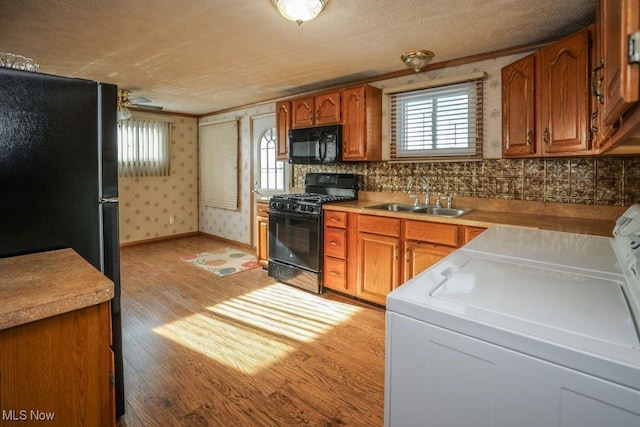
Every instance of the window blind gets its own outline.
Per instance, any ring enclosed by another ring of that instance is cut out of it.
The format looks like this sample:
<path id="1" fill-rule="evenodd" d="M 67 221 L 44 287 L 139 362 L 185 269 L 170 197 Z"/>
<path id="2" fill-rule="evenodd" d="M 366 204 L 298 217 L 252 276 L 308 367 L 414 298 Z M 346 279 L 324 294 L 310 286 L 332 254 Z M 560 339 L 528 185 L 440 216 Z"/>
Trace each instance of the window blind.
<path id="1" fill-rule="evenodd" d="M 118 125 L 118 161 L 119 177 L 165 176 L 170 176 L 170 158 L 171 122 L 164 120 L 157 120 L 145 117 L 138 117 L 134 116 L 126 120 L 120 121 Z"/>
<path id="2" fill-rule="evenodd" d="M 482 159 L 483 87 L 483 78 L 478 78 L 466 82 L 390 94 L 391 159 L 399 161 L 434 160 L 438 161 L 458 159 Z"/>
<path id="3" fill-rule="evenodd" d="M 237 119 L 211 124 L 204 124 L 200 127 L 199 140 L 199 153 L 200 203 L 207 206 L 232 210 L 236 210 L 238 206 L 238 133 Z"/>

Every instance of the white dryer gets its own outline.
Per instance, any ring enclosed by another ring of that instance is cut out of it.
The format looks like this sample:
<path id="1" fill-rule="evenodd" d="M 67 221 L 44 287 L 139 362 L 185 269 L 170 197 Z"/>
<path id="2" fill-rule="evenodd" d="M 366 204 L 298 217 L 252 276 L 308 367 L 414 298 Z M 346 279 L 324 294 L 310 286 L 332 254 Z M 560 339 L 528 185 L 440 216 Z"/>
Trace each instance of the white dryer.
<path id="1" fill-rule="evenodd" d="M 493 226 L 469 243 L 389 294 L 387 302 L 385 381 L 385 425 L 389 427 L 417 426 L 424 427 L 468 427 L 560 426 L 567 427 L 640 426 L 640 242 L 640 205 L 633 205 L 617 222 L 613 238 L 504 226 Z"/>

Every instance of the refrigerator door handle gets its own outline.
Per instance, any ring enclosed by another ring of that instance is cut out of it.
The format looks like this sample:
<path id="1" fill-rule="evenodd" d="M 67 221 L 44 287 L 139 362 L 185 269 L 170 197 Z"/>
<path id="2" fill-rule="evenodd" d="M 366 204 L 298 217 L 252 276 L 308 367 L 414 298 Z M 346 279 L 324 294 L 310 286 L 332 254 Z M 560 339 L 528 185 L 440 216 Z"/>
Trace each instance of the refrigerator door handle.
<path id="1" fill-rule="evenodd" d="M 101 198 L 99 201 L 99 203 L 103 204 L 108 203 L 118 203 L 118 198 Z"/>

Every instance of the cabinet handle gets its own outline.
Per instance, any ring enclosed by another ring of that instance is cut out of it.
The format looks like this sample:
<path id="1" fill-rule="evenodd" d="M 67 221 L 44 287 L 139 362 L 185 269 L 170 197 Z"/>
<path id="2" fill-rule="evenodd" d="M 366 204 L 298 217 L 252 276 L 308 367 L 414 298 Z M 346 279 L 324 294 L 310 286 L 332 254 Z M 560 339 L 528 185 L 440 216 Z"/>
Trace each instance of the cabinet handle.
<path id="1" fill-rule="evenodd" d="M 543 133 L 543 139 L 546 145 L 551 145 L 550 140 L 550 132 L 548 127 L 546 127 Z"/>
<path id="2" fill-rule="evenodd" d="M 396 247 L 398 246 L 394 247 L 394 259 L 397 259 L 395 260 L 399 259 L 398 254 L 398 247 Z"/>
<path id="3" fill-rule="evenodd" d="M 335 222 L 339 222 L 339 219 L 335 217 L 330 217 L 330 219 L 329 217 L 330 221 Z"/>
<path id="4" fill-rule="evenodd" d="M 335 246 L 340 246 L 340 243 L 335 241 L 330 241 L 330 245 Z"/>
<path id="5" fill-rule="evenodd" d="M 602 77 L 596 80 L 596 75 L 604 66 L 604 61 L 602 58 L 600 65 L 596 67 L 592 70 L 590 81 L 591 85 L 591 90 L 592 96 L 596 97 L 598 104 L 604 104 L 604 96 L 601 90 L 601 86 L 603 81 Z"/>
<path id="6" fill-rule="evenodd" d="M 409 254 L 410 252 L 408 248 L 406 248 L 405 251 L 405 260 L 408 264 L 410 261 Z"/>
<path id="7" fill-rule="evenodd" d="M 531 146 L 533 141 L 532 142 L 533 136 L 533 131 L 531 130 L 530 129 L 527 133 L 526 140 L 526 144 L 527 146 Z"/>
<path id="8" fill-rule="evenodd" d="M 334 271 L 330 271 L 330 274 L 336 276 L 340 275 L 338 272 Z"/>
<path id="9" fill-rule="evenodd" d="M 318 109 L 316 112 L 316 120 L 319 120 L 320 118 L 320 112 Z"/>

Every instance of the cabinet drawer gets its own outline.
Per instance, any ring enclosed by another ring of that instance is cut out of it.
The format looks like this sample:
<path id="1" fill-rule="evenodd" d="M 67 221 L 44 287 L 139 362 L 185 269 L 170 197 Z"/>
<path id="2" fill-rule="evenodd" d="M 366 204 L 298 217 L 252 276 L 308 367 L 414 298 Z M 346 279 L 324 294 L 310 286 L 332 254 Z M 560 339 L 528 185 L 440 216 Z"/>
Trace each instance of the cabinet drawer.
<path id="1" fill-rule="evenodd" d="M 323 281 L 325 286 L 332 289 L 341 290 L 347 290 L 347 265 L 346 261 L 327 257 L 325 257 L 324 264 L 324 274 Z"/>
<path id="2" fill-rule="evenodd" d="M 324 251 L 325 255 L 338 258 L 345 259 L 346 257 L 346 246 L 347 238 L 345 229 L 336 228 L 330 227 L 326 227 L 324 235 Z"/>
<path id="3" fill-rule="evenodd" d="M 341 212 L 329 210 L 325 210 L 324 215 L 325 221 L 325 225 L 329 227 L 335 227 L 346 228 L 347 224 L 347 212 Z"/>
<path id="4" fill-rule="evenodd" d="M 405 226 L 405 239 L 410 240 L 414 240 L 435 243 L 457 247 L 460 245 L 459 232 L 459 228 L 457 225 L 436 223 L 417 221 L 406 221 Z"/>
<path id="5" fill-rule="evenodd" d="M 268 217 L 269 204 L 267 203 L 256 203 L 256 216 L 264 217 Z"/>
<path id="6" fill-rule="evenodd" d="M 362 232 L 396 237 L 400 237 L 400 219 L 381 217 L 366 215 L 360 215 L 358 221 L 358 231 Z"/>

